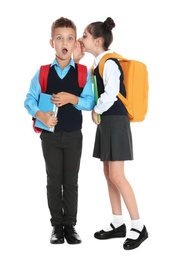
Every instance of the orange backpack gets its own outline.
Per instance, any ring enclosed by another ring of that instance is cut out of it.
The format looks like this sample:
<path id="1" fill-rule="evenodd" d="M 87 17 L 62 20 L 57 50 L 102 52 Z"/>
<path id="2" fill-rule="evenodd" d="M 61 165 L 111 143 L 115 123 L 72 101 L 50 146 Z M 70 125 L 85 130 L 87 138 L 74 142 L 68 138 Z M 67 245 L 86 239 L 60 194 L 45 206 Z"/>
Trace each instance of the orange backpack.
<path id="1" fill-rule="evenodd" d="M 147 112 L 148 110 L 148 92 L 149 88 L 148 81 L 148 73 L 146 65 L 140 61 L 132 60 L 127 59 L 118 54 L 114 52 L 112 53 L 108 53 L 103 56 L 100 61 L 99 66 L 99 72 L 101 77 L 103 77 L 103 73 L 104 65 L 105 61 L 109 59 L 114 58 L 118 59 L 121 67 L 124 74 L 124 83 L 126 91 L 126 98 L 120 93 L 117 94 L 118 98 L 122 101 L 126 108 L 128 112 L 128 116 L 131 122 L 140 122 L 144 120 Z"/>

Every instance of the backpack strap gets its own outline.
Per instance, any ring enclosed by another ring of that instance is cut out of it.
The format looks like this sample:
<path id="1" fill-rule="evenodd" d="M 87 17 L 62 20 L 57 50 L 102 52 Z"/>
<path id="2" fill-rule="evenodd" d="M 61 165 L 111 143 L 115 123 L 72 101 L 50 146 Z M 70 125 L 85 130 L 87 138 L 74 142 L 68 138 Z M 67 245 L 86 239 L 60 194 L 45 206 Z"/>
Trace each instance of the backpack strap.
<path id="1" fill-rule="evenodd" d="M 117 59 L 121 61 L 129 61 L 129 59 L 124 58 L 124 57 L 117 53 L 113 52 L 114 53 L 108 53 L 103 56 L 100 61 L 98 66 L 99 70 L 99 73 L 102 78 L 103 76 L 104 63 L 105 63 L 107 59 L 113 58 Z M 128 112 L 130 118 L 132 118 L 133 111 L 132 110 L 131 106 L 128 101 L 126 97 L 125 97 L 119 92 L 117 96 L 122 102 L 125 106 Z"/>
<path id="2" fill-rule="evenodd" d="M 47 84 L 48 77 L 50 66 L 50 64 L 46 64 L 48 65 L 43 65 L 40 67 L 40 71 L 39 80 L 41 88 L 41 92 L 46 92 Z"/>
<path id="3" fill-rule="evenodd" d="M 41 91 L 44 92 L 46 91 L 47 85 L 48 75 L 50 67 L 50 64 L 46 64 L 48 65 L 42 65 L 40 68 L 40 73 L 39 80 L 41 88 Z M 81 64 L 77 64 L 78 70 L 78 80 L 80 88 L 83 88 L 86 83 L 87 79 L 87 67 L 85 65 Z"/>
<path id="4" fill-rule="evenodd" d="M 105 63 L 107 59 L 112 58 L 117 58 L 115 59 L 127 61 L 129 60 L 125 58 L 120 55 L 120 54 L 114 52 L 112 53 L 108 53 L 103 56 L 100 61 L 98 67 L 99 65 L 99 72 L 101 77 L 103 77 L 103 75 L 104 63 Z"/>
<path id="5" fill-rule="evenodd" d="M 78 80 L 80 88 L 83 88 L 86 83 L 87 79 L 87 67 L 85 65 L 77 63 L 78 71 Z"/>

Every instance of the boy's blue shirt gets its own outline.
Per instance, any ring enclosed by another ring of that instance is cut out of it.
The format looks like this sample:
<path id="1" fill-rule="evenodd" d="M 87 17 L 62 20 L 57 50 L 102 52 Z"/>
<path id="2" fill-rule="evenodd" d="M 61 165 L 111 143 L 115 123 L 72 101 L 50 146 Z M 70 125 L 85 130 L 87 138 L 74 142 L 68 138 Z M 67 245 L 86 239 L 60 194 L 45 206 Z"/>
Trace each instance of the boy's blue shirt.
<path id="1" fill-rule="evenodd" d="M 38 102 L 39 96 L 41 92 L 41 88 L 39 82 L 39 74 L 40 70 L 38 69 L 31 81 L 29 91 L 26 96 L 26 98 L 24 102 L 24 106 L 32 117 L 35 117 L 36 112 L 39 110 L 38 106 Z M 95 101 L 92 86 L 90 75 L 91 74 L 87 73 L 87 81 L 84 87 L 82 92 L 78 98 L 78 104 L 74 105 L 76 109 L 80 110 L 84 110 L 88 111 L 92 110 L 95 105 Z M 70 68 L 72 65 L 75 69 L 75 64 L 73 60 L 71 59 L 68 65 L 63 69 L 61 68 L 57 62 L 56 57 L 50 66 L 54 66 L 55 69 L 58 75 L 61 79 L 65 77 L 68 72 Z"/>

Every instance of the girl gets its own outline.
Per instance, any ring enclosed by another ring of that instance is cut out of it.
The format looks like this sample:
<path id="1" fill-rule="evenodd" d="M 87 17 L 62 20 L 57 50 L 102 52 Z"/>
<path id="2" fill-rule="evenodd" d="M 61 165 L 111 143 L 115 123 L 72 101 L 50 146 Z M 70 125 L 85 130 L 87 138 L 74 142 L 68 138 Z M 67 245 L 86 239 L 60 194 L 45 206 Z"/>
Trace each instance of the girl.
<path id="1" fill-rule="evenodd" d="M 126 109 L 121 100 L 117 98 L 118 91 L 125 95 L 125 87 L 123 83 L 123 74 L 118 59 L 108 59 L 105 63 L 103 74 L 103 80 L 100 76 L 98 69 L 98 65 L 102 57 L 107 53 L 111 53 L 109 47 L 113 40 L 112 30 L 115 26 L 114 20 L 109 17 L 103 22 L 94 22 L 88 25 L 84 30 L 83 37 L 79 40 L 82 54 L 87 51 L 95 56 L 93 74 L 96 76 L 98 89 L 99 94 L 97 104 L 92 111 L 92 117 L 93 121 L 97 126 L 93 155 L 93 157 L 99 158 L 103 163 L 104 174 L 106 179 L 112 211 L 112 222 L 108 228 L 99 231 L 94 234 L 94 237 L 98 239 L 108 239 L 116 237 L 126 237 L 126 226 L 124 222 L 122 214 L 121 199 L 122 198 L 128 210 L 131 220 L 131 229 L 126 239 L 123 244 L 123 248 L 126 250 L 137 248 L 144 240 L 148 238 L 148 233 L 146 227 L 141 221 L 138 210 L 136 199 L 132 188 L 125 176 L 124 169 L 124 160 L 133 160 L 133 153 L 132 138 L 129 118 L 128 118 Z M 99 121 L 99 114 L 101 117 L 101 121 Z"/>

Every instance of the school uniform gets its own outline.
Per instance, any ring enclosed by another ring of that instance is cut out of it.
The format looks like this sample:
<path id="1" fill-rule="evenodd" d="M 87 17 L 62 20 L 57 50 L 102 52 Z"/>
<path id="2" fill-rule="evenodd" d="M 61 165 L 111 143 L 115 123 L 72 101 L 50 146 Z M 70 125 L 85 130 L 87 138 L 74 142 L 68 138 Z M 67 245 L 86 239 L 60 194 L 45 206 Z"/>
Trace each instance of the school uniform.
<path id="1" fill-rule="evenodd" d="M 67 225 L 75 225 L 77 221 L 78 197 L 78 175 L 82 151 L 82 114 L 81 110 L 91 111 L 95 104 L 90 77 L 90 75 L 87 75 L 87 81 L 83 89 L 79 87 L 77 65 L 71 60 L 67 67 L 63 69 L 60 67 L 55 59 L 51 65 L 49 70 L 46 93 L 49 94 L 57 93 L 63 91 L 78 96 L 78 105 L 67 104 L 59 108 L 58 113 L 58 122 L 55 128 L 54 133 L 43 130 L 40 135 L 43 154 L 45 162 L 47 177 L 47 195 L 48 205 L 51 216 L 50 222 L 53 227 L 57 227 Z M 23 104 L 33 118 L 38 110 L 37 100 L 41 91 L 39 83 L 39 72 L 38 70 L 31 82 L 30 89 Z"/>
<path id="2" fill-rule="evenodd" d="M 125 87 L 123 83 L 123 73 L 119 66 L 119 62 L 115 59 L 110 59 L 105 63 L 103 75 L 103 80 L 101 77 L 98 70 L 98 65 L 101 58 L 104 54 L 111 51 L 106 51 L 95 58 L 94 65 L 94 75 L 96 75 L 98 90 L 99 99 L 97 104 L 94 108 L 95 112 L 101 115 L 101 123 L 97 127 L 94 148 L 93 153 L 93 157 L 99 158 L 102 161 L 116 161 L 133 160 L 133 151 L 132 136 L 129 119 L 127 115 L 127 111 L 121 100 L 116 97 L 119 92 L 126 97 Z M 105 88 L 104 83 L 107 83 Z"/>

